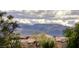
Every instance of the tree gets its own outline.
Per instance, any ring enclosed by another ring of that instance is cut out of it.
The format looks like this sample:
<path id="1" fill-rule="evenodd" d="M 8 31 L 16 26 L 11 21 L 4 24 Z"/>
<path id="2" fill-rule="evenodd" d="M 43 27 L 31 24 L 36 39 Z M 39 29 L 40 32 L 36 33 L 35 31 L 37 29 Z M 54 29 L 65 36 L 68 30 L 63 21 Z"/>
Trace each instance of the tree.
<path id="1" fill-rule="evenodd" d="M 71 28 L 66 28 L 68 29 L 64 30 L 64 37 L 65 35 L 68 39 L 68 47 L 71 48 L 78 48 L 79 46 L 79 23 L 78 23 L 76 24 L 75 25 L 75 26 Z"/>
<path id="2" fill-rule="evenodd" d="M 16 29 L 18 26 L 18 25 L 16 21 L 13 21 L 13 16 L 10 15 L 5 18 L 2 16 L 6 15 L 6 12 L 0 12 L 0 47 L 3 48 L 17 48 L 21 47 L 21 44 L 19 39 L 19 35 L 20 34 L 16 33 Z"/>

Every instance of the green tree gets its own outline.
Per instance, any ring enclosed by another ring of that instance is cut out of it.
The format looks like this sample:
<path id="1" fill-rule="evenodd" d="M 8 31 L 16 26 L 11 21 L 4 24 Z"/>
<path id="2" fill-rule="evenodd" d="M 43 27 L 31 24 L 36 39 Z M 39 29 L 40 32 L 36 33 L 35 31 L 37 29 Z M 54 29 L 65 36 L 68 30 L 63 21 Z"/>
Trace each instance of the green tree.
<path id="1" fill-rule="evenodd" d="M 68 29 L 64 30 L 64 34 L 68 39 L 68 47 L 71 48 L 78 48 L 79 46 L 79 23 L 75 24 L 75 26 L 71 28 L 66 28 Z"/>
<path id="2" fill-rule="evenodd" d="M 6 12 L 0 12 L 0 47 L 3 48 L 17 48 L 21 47 L 21 44 L 19 39 L 19 35 L 20 34 L 16 33 L 16 29 L 18 26 L 17 22 L 12 20 L 13 18 L 14 17 L 10 15 L 5 18 L 2 16 L 6 15 Z"/>

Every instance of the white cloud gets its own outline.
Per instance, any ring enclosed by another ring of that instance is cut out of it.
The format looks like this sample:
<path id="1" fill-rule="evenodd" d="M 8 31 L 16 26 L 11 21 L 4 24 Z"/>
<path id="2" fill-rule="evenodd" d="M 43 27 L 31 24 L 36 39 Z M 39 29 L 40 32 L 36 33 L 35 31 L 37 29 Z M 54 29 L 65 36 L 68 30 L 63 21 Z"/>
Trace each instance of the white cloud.
<path id="1" fill-rule="evenodd" d="M 71 26 L 75 23 L 78 22 L 79 22 L 78 19 L 78 15 L 79 17 L 78 13 L 79 11 L 75 12 L 76 10 L 75 11 L 71 10 L 73 11 L 69 10 L 25 10 L 21 11 L 18 13 L 15 12 L 13 15 L 24 18 L 25 16 L 25 19 L 19 19 L 17 17 L 16 21 L 18 19 L 18 22 L 21 23 L 28 24 L 32 24 L 32 25 L 37 23 L 40 24 L 53 24 L 54 23 L 63 25 L 67 26 Z M 68 23 L 71 21 L 71 22 L 74 21 L 74 23 Z M 70 21 L 68 21 L 69 19 Z M 11 13 L 10 12 L 10 14 L 11 14 Z M 19 14 L 20 13 L 22 14 Z M 72 15 L 72 13 L 73 13 L 73 14 Z M 63 20 L 64 20 L 64 21 L 63 22 Z"/>
<path id="2" fill-rule="evenodd" d="M 68 11 L 64 10 L 58 10 L 60 11 L 55 11 L 55 18 L 62 18 L 62 16 L 66 16 L 67 14 L 71 14 L 71 11 L 69 9 Z"/>

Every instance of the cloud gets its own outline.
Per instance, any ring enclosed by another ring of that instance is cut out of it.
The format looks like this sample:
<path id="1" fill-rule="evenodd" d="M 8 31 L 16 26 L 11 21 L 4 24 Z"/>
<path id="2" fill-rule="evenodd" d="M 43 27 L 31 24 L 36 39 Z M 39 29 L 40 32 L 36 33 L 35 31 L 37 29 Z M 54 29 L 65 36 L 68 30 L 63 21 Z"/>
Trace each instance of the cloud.
<path id="1" fill-rule="evenodd" d="M 14 11 L 9 11 L 8 14 L 10 14 L 14 16 L 16 18 L 21 20 L 17 20 L 21 23 L 33 24 L 38 23 L 47 23 L 45 24 L 50 23 L 52 23 L 52 21 L 56 20 L 57 23 L 61 23 L 57 21 L 61 20 L 63 24 L 69 24 L 64 22 L 66 21 L 67 22 L 69 21 L 67 20 L 71 20 L 71 22 L 69 22 L 70 26 L 71 24 L 72 26 L 73 22 L 79 22 L 79 21 L 77 21 L 79 18 L 79 10 L 26 10 L 18 11 L 12 10 Z M 63 21 L 64 19 L 65 21 Z"/>
<path id="2" fill-rule="evenodd" d="M 69 9 L 68 11 L 64 10 L 57 10 L 59 11 L 55 11 L 55 17 L 53 18 L 62 18 L 62 17 L 67 15 L 72 13 L 71 12 Z"/>

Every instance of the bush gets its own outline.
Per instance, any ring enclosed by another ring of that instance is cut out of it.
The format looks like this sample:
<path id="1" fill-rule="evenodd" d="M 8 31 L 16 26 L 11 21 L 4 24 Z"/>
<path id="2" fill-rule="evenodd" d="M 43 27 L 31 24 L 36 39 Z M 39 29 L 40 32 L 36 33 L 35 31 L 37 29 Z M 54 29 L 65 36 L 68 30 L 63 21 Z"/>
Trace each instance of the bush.
<path id="1" fill-rule="evenodd" d="M 17 22 L 15 21 L 13 21 L 13 16 L 9 15 L 5 18 L 7 19 L 3 18 L 4 14 L 7 14 L 4 12 L 0 12 L 0 48 L 17 48 L 21 47 L 20 43 L 21 44 L 19 39 L 19 35 L 16 31 L 16 29 L 18 26 Z"/>
<path id="2" fill-rule="evenodd" d="M 54 42 L 53 38 L 49 38 L 46 36 L 44 35 L 46 34 L 43 34 L 39 36 L 39 43 L 40 47 L 45 48 L 53 48 L 54 46 Z"/>
<path id="3" fill-rule="evenodd" d="M 78 23 L 76 24 L 75 25 L 75 26 L 71 28 L 66 28 L 68 29 L 64 30 L 64 37 L 65 35 L 68 39 L 68 48 L 79 48 L 79 23 Z"/>

